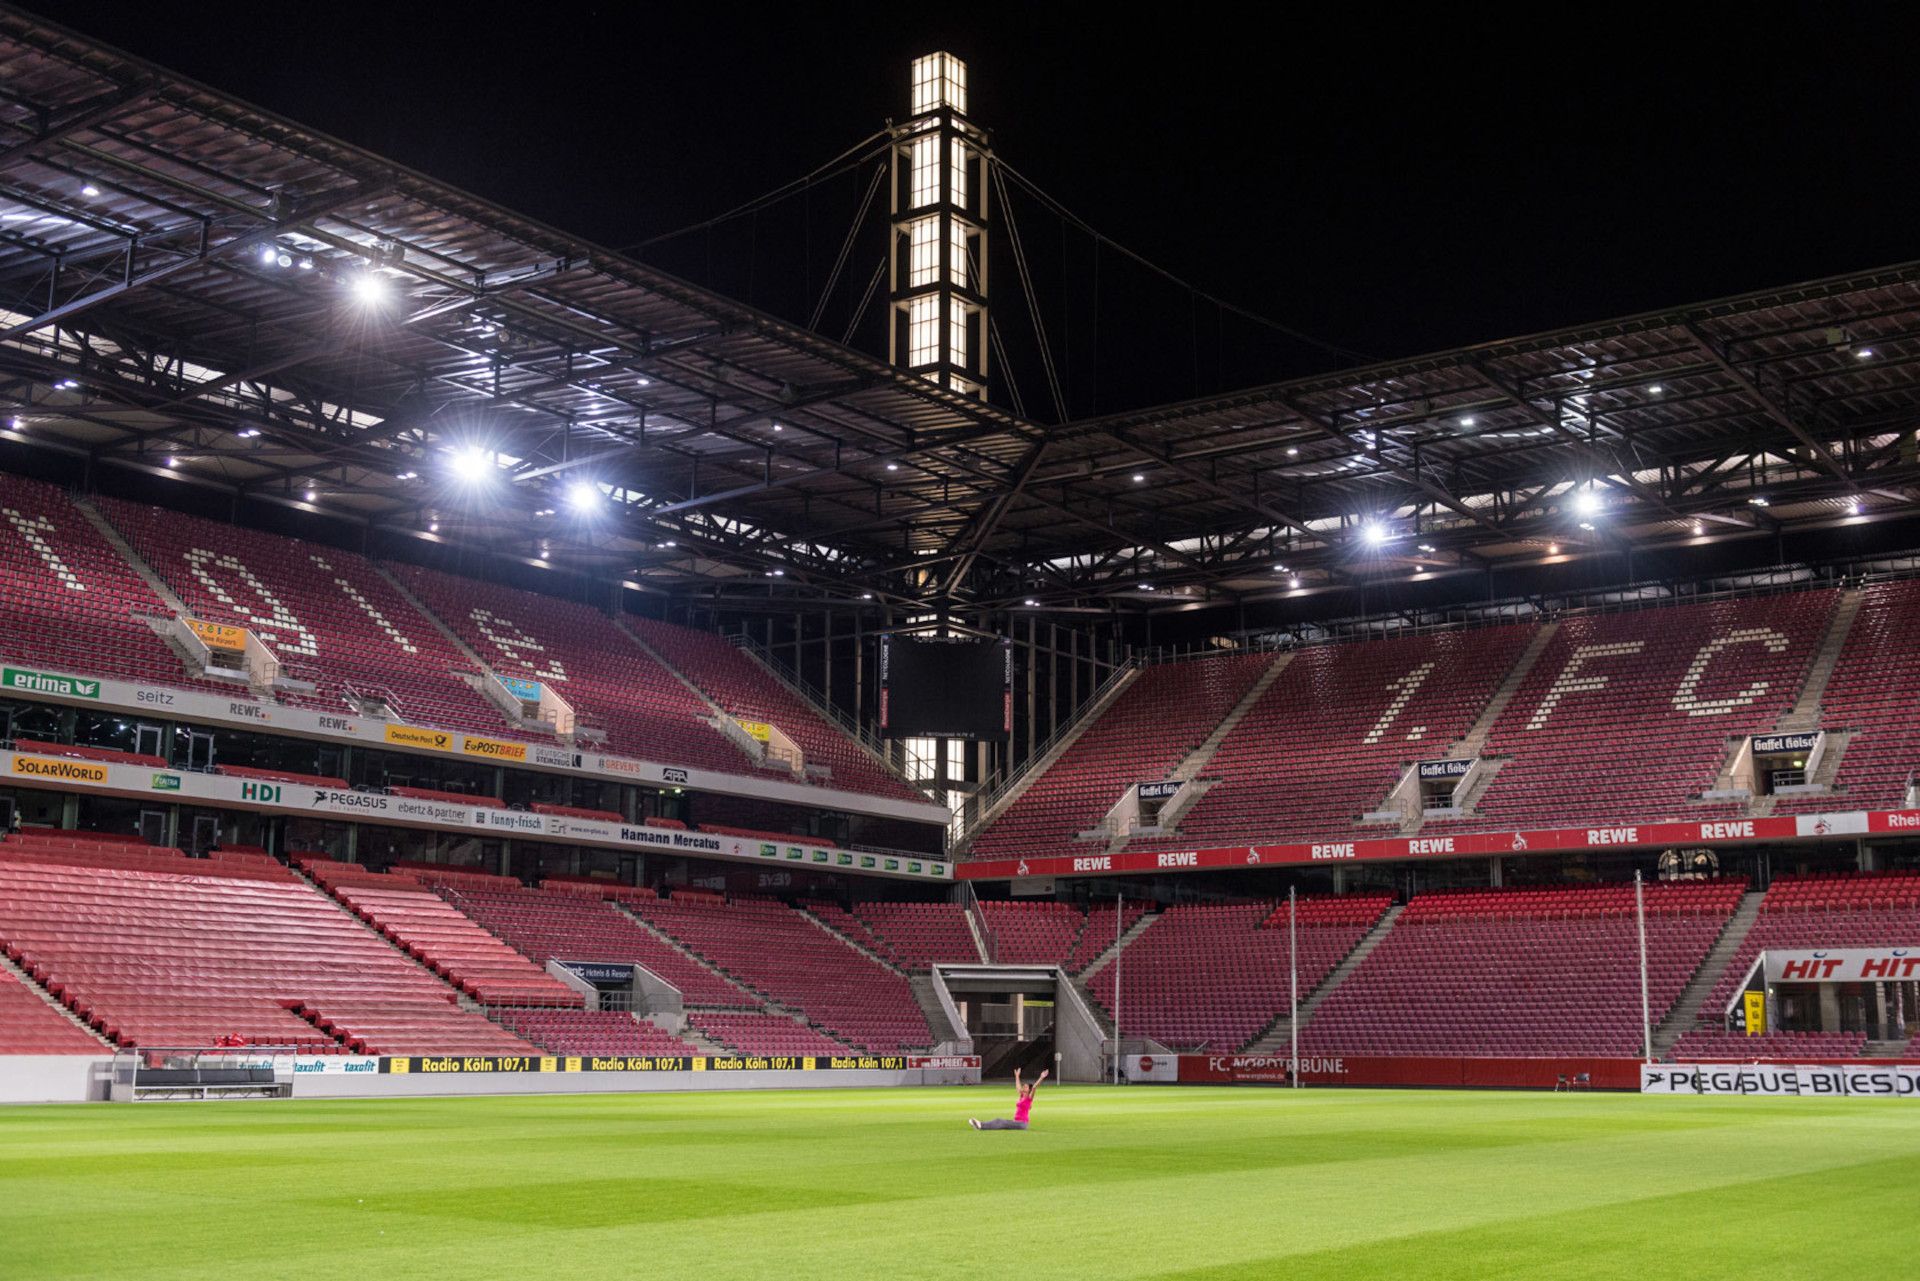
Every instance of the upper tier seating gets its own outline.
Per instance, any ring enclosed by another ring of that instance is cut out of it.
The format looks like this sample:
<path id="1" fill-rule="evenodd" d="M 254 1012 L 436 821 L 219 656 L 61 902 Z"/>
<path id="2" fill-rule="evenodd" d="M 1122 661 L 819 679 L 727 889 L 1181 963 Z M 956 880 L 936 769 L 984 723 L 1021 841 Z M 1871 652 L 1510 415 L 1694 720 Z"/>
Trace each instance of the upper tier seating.
<path id="1" fill-rule="evenodd" d="M 501 1022 L 519 1036 L 554 1054 L 588 1056 L 696 1056 L 699 1049 L 628 1012 L 544 1009 L 513 1009 L 499 1011 Z"/>
<path id="2" fill-rule="evenodd" d="M 1313 647 L 1299 651 L 1223 741 L 1201 775 L 1218 779 L 1179 823 L 1177 839 L 1139 843 L 1142 849 L 1170 843 L 1234 843 L 1285 834 L 1291 838 L 1349 833 L 1360 816 L 1380 807 L 1412 761 L 1441 757 L 1471 729 L 1533 635 L 1532 627 L 1501 626 Z"/>
<path id="3" fill-rule="evenodd" d="M 831 768 L 830 787 L 924 803 L 926 796 L 896 777 L 843 731 L 766 672 L 758 663 L 718 635 L 629 615 L 621 620 L 673 667 L 699 687 L 719 706 L 737 718 L 774 724 L 799 746 L 807 764 Z"/>
<path id="4" fill-rule="evenodd" d="M 1833 782 L 1839 794 L 1783 798 L 1776 802 L 1774 813 L 1800 813 L 1852 809 L 1904 808 L 1908 776 L 1920 765 L 1920 580 L 1907 580 L 1864 587 L 1861 605 L 1821 699 L 1821 725 L 1823 729 L 1853 731 Z"/>
<path id="5" fill-rule="evenodd" d="M 781 1014 L 699 1011 L 689 1016 L 689 1021 L 701 1035 L 735 1053 L 745 1055 L 832 1056 L 856 1053 L 855 1049 L 835 1040 L 813 1027 Z"/>
<path id="6" fill-rule="evenodd" d="M 616 811 L 560 804 L 533 802 L 529 807 L 532 812 L 544 814 L 610 822 L 624 822 L 623 816 Z"/>
<path id="7" fill-rule="evenodd" d="M 1062 966 L 1072 953 L 1087 922 L 1086 914 L 1071 904 L 1036 900 L 992 901 L 982 900 L 979 905 L 991 933 L 992 961 L 1002 964 Z"/>
<path id="8" fill-rule="evenodd" d="M 299 866 L 343 903 L 410 954 L 486 1005 L 582 1006 L 582 995 L 554 978 L 406 873 L 368 873 L 364 868 L 308 857 Z"/>
<path id="9" fill-rule="evenodd" d="M 360 710 L 348 700 L 348 685 L 364 695 L 391 699 L 402 721 L 504 736 L 509 731 L 503 716 L 456 674 L 474 666 L 363 558 L 355 554 L 104 497 L 98 505 L 140 555 L 199 618 L 249 628 L 295 676 L 313 679 L 318 689 L 312 696 L 282 693 L 285 700 L 337 712 Z"/>
<path id="10" fill-rule="evenodd" d="M 634 911 L 721 970 L 790 1009 L 797 1010 L 832 1035 L 876 1054 L 929 1047 L 932 1035 L 907 982 L 822 929 L 804 913 L 772 900 L 740 899 L 728 904 L 704 895 L 682 892 L 667 900 L 634 903 Z"/>
<path id="11" fill-rule="evenodd" d="M 1266 901 L 1226 905 L 1183 905 L 1168 908 L 1118 955 L 1090 975 L 1088 989 L 1109 1014 L 1119 1013 L 1122 1035 L 1147 1036 L 1175 1049 L 1222 1053 L 1242 1049 L 1288 1009 L 1290 996 L 1289 939 L 1283 918 L 1280 928 L 1269 928 L 1276 904 Z M 1300 996 L 1302 1000 L 1351 952 L 1391 903 L 1387 895 L 1301 900 L 1297 945 Z"/>
<path id="12" fill-rule="evenodd" d="M 497 1047 L 520 1044 L 457 1006 L 455 993 L 272 860 L 247 854 L 210 861 L 123 843 L 17 836 L 0 844 L 0 946 L 32 976 L 104 1035 L 125 1046 L 172 1047 L 210 1046 L 220 1037 L 239 1035 L 256 1044 L 290 1045 L 314 1052 L 339 1051 L 340 1041 L 290 1011 L 315 1004 L 351 1017 L 392 1002 L 445 1011 L 456 1026 L 481 1028 Z M 463 1050 L 463 1044 L 380 1041 L 368 1047 L 376 1052 Z"/>
<path id="13" fill-rule="evenodd" d="M 550 959 L 636 963 L 680 990 L 686 1006 L 758 1008 L 761 1002 L 718 973 L 682 953 L 596 896 L 559 890 L 443 885 L 440 892 L 454 905 L 543 967 Z"/>
<path id="14" fill-rule="evenodd" d="M 343 778 L 222 764 L 217 766 L 215 772 L 222 775 L 251 779 L 291 783 L 313 787 L 346 790 L 350 788 L 349 782 Z"/>
<path id="15" fill-rule="evenodd" d="M 135 611 L 168 616 L 168 606 L 59 489 L 36 481 L 0 474 L 0 659 L 86 675 L 100 675 L 175 686 L 206 685 L 246 698 L 245 687 L 191 680 L 179 659 Z"/>
<path id="16" fill-rule="evenodd" d="M 526 1056 L 538 1052 L 535 1046 L 480 1015 L 441 1000 L 422 997 L 409 999 L 367 1000 L 344 1003 L 331 999 L 301 1002 L 297 1011 L 317 1028 L 339 1038 L 350 1049 L 361 1054 L 458 1054 Z"/>
<path id="17" fill-rule="evenodd" d="M 499 675 L 550 683 L 585 724 L 603 729 L 610 752 L 739 774 L 754 772 L 746 755 L 709 722 L 710 709 L 676 677 L 601 614 L 585 605 L 409 566 L 392 565 L 388 568 Z"/>
<path id="18" fill-rule="evenodd" d="M 11 973 L 0 969 L 0 1055 L 100 1054 L 106 1052 L 102 1042 L 75 1024 L 45 1002 L 38 993 L 19 982 Z"/>
<path id="19" fill-rule="evenodd" d="M 1795 1062 L 1859 1058 L 1867 1038 L 1864 1033 L 1829 1032 L 1771 1032 L 1751 1036 L 1714 1029 L 1696 1029 L 1684 1033 L 1673 1047 L 1671 1058 L 1677 1061 L 1731 1061 L 1744 1062 L 1757 1060 Z"/>
<path id="20" fill-rule="evenodd" d="M 1920 872 L 1899 872 L 1888 874 L 1851 874 L 1777 877 L 1763 897 L 1760 913 L 1701 1007 L 1702 1019 L 1716 1024 L 1760 953 L 1766 950 L 1892 946 L 1901 947 L 1920 944 Z"/>
<path id="21" fill-rule="evenodd" d="M 1192 749 L 1200 745 L 1274 660 L 1271 654 L 1251 654 L 1154 665 L 1144 669 L 1101 715 L 972 842 L 971 857 L 984 858 L 1027 853 L 1056 854 L 1069 850 L 1077 833 L 1096 827 L 1125 791 L 1139 783 L 1164 779 Z"/>
<path id="22" fill-rule="evenodd" d="M 1642 1030 L 1637 925 L 1632 884 L 1574 888 L 1542 888 L 1431 892 L 1415 897 L 1382 940 L 1322 1003 L 1302 1031 L 1302 1052 L 1362 1055 L 1633 1055 L 1641 1052 Z M 1656 1027 L 1704 960 L 1739 903 L 1744 881 L 1661 882 L 1645 887 L 1649 1004 Z"/>
<path id="23" fill-rule="evenodd" d="M 980 964 L 982 958 L 963 909 L 952 902 L 912 902 L 878 901 L 855 903 L 852 913 L 886 944 L 881 954 L 904 970 L 927 971 L 936 963 Z"/>
<path id="24" fill-rule="evenodd" d="M 1728 753 L 1729 737 L 1769 731 L 1796 700 L 1838 597 L 1833 591 L 1807 591 L 1776 596 L 1568 618 L 1491 730 L 1485 754 L 1510 757 L 1479 801 L 1473 818 L 1430 828 L 1507 828 L 1619 819 L 1708 818 L 1716 813 L 1688 800 L 1712 786 Z"/>

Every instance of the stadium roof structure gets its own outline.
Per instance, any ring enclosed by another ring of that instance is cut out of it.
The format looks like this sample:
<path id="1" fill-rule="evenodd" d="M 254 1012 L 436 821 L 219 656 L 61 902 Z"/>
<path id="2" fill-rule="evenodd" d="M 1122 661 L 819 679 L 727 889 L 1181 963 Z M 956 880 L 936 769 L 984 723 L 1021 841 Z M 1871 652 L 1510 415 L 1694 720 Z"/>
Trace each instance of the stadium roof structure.
<path id="1" fill-rule="evenodd" d="M 1920 409 L 1920 263 L 1261 387 L 1226 396 L 1054 426 L 1027 421 L 10 8 L 0 7 L 0 403 L 4 438 L 429 539 L 671 593 L 698 593 L 744 605 L 943 601 L 965 609 L 1164 610 L 1634 548 L 1704 544 L 1914 515 Z"/>

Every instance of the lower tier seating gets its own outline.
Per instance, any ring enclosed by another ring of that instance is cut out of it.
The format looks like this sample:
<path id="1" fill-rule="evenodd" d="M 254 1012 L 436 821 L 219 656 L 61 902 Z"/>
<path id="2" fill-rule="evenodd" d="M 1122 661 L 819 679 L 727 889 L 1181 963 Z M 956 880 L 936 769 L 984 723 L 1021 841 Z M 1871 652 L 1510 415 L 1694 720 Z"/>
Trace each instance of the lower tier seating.
<path id="1" fill-rule="evenodd" d="M 302 1003 L 296 1011 L 321 1030 L 339 1038 L 351 1049 L 362 1054 L 405 1055 L 457 1054 L 526 1056 L 538 1053 L 537 1048 L 480 1015 L 443 1000 L 425 999 L 354 1002 L 343 1006 L 326 1000 Z"/>
<path id="2" fill-rule="evenodd" d="M 0 971 L 0 1055 L 47 1055 L 100 1053 L 105 1050 L 102 1041 L 78 1026 L 44 1001 L 38 993 L 18 981 L 11 973 Z"/>
<path id="3" fill-rule="evenodd" d="M 1172 1048 L 1221 1053 L 1244 1048 L 1288 1009 L 1290 997 L 1289 939 L 1286 927 L 1270 928 L 1276 904 L 1267 901 L 1225 905 L 1184 905 L 1168 908 L 1118 955 L 1090 974 L 1089 991 L 1110 1016 L 1117 1015 L 1123 1035 L 1150 1037 Z M 1387 895 L 1302 901 L 1297 941 L 1300 995 L 1303 1000 L 1362 939 L 1391 903 Z"/>
<path id="4" fill-rule="evenodd" d="M 634 903 L 636 913 L 720 970 L 851 1044 L 878 1054 L 929 1047 L 932 1037 L 907 980 L 859 953 L 800 911 L 773 900 L 740 897 L 729 904 L 710 894 L 682 891 L 671 899 Z"/>
<path id="5" fill-rule="evenodd" d="M 440 890 L 450 903 L 542 966 L 551 959 L 636 963 L 679 990 L 686 1006 L 758 1009 L 761 1001 L 709 967 L 679 951 L 598 897 L 578 892 L 447 885 Z"/>
<path id="6" fill-rule="evenodd" d="M 1859 1057 L 1867 1038 L 1863 1033 L 1771 1032 L 1752 1036 L 1716 1030 L 1689 1030 L 1675 1043 L 1670 1057 L 1677 1061 L 1722 1061 L 1851 1059 Z"/>
<path id="7" fill-rule="evenodd" d="M 1712 1020 L 1727 1007 L 1760 953 L 1766 950 L 1887 946 L 1910 946 L 1920 941 L 1920 873 L 1893 873 L 1777 877 L 1762 900 L 1761 911 L 1702 1006 L 1702 1018 Z"/>
<path id="8" fill-rule="evenodd" d="M 588 1056 L 692 1056 L 700 1053 L 694 1046 L 627 1012 L 522 1008 L 498 1011 L 501 1023 L 522 1039 L 533 1042 L 553 1054 Z"/>
<path id="9" fill-rule="evenodd" d="M 1337 1055 L 1635 1055 L 1643 1040 L 1634 891 L 1630 884 L 1595 887 L 1432 892 L 1415 897 L 1382 940 L 1322 1003 L 1302 1031 L 1302 1052 Z M 1650 1008 L 1656 1027 L 1703 962 L 1738 904 L 1745 882 L 1728 880 L 1655 884 L 1646 888 Z"/>
<path id="10" fill-rule="evenodd" d="M 405 873 L 369 873 L 358 867 L 310 857 L 300 865 L 341 902 L 413 956 L 485 1005 L 581 1006 L 581 994 L 557 980 Z"/>
<path id="11" fill-rule="evenodd" d="M 702 1036 L 738 1054 L 755 1055 L 833 1056 L 855 1053 L 853 1048 L 826 1035 L 815 1028 L 781 1014 L 702 1011 L 689 1015 L 689 1021 Z"/>
<path id="12" fill-rule="evenodd" d="M 860 902 L 854 905 L 852 913 L 886 944 L 881 954 L 903 969 L 926 972 L 936 963 L 979 964 L 982 958 L 962 907 L 949 902 Z"/>
<path id="13" fill-rule="evenodd" d="M 101 1033 L 122 1046 L 197 1047 L 231 1037 L 314 1052 L 338 1052 L 342 1041 L 294 1011 L 317 1007 L 346 1018 L 395 1004 L 486 1022 L 459 1009 L 454 992 L 282 867 L 257 855 L 199 861 L 173 851 L 106 843 L 47 841 L 16 837 L 0 844 L 0 947 L 35 980 Z"/>

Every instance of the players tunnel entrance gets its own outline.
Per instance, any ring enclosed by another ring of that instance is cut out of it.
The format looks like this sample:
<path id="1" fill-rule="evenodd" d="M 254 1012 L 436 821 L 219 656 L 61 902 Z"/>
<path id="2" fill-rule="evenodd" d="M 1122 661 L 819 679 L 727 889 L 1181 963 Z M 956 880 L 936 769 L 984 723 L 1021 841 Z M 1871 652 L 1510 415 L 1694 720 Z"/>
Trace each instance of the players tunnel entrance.
<path id="1" fill-rule="evenodd" d="M 1033 1077 L 1042 1069 L 1052 1071 L 1057 1079 L 1098 1079 L 1101 1031 L 1061 970 L 1040 966 L 937 965 L 933 973 L 934 984 L 951 1004 L 982 1062 L 982 1079 L 1011 1078 L 1016 1068 Z"/>

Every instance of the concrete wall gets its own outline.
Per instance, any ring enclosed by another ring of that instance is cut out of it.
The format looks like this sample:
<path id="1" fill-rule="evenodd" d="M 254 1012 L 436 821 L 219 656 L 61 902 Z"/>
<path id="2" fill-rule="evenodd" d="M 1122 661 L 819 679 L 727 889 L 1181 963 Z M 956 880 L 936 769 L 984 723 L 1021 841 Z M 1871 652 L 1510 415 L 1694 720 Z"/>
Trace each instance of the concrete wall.
<path id="1" fill-rule="evenodd" d="M 90 1055 L 32 1056 L 0 1056 L 0 1103 L 81 1102 L 106 1098 L 106 1076 L 111 1064 L 111 1058 Z"/>

